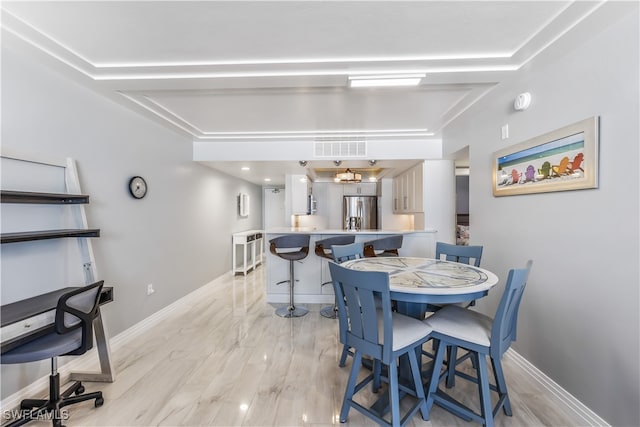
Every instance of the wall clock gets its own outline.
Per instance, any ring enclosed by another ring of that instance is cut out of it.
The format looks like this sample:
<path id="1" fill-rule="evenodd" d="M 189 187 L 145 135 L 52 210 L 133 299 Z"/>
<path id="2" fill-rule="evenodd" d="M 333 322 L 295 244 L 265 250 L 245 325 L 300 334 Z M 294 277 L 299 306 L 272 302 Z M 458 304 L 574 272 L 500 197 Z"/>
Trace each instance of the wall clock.
<path id="1" fill-rule="evenodd" d="M 146 195 L 147 191 L 147 186 L 146 182 L 141 176 L 135 176 L 130 179 L 129 184 L 129 190 L 132 196 L 137 199 L 142 199 Z"/>

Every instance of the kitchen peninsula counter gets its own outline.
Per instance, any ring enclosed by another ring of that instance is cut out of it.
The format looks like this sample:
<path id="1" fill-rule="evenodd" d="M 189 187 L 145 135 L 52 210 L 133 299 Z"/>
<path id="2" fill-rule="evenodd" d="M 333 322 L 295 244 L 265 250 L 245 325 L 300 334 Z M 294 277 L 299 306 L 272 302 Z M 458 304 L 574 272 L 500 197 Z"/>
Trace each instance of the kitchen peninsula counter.
<path id="1" fill-rule="evenodd" d="M 316 241 L 335 236 L 350 234 L 355 235 L 355 242 L 364 242 L 390 235 L 403 234 L 403 245 L 399 250 L 400 256 L 427 257 L 433 257 L 435 253 L 436 230 L 363 230 L 357 231 L 337 229 L 318 229 L 303 227 L 283 227 L 270 229 L 265 232 L 266 272 L 266 302 L 271 303 L 287 303 L 289 299 L 289 283 L 284 283 L 279 285 L 275 283 L 288 279 L 289 271 L 289 262 L 269 253 L 269 241 L 276 237 L 289 234 L 310 234 L 309 253 L 305 259 L 295 263 L 295 272 L 296 282 L 294 287 L 295 303 L 319 303 L 328 304 L 334 302 L 333 288 L 330 282 L 330 276 L 327 259 L 317 256 L 314 252 Z"/>

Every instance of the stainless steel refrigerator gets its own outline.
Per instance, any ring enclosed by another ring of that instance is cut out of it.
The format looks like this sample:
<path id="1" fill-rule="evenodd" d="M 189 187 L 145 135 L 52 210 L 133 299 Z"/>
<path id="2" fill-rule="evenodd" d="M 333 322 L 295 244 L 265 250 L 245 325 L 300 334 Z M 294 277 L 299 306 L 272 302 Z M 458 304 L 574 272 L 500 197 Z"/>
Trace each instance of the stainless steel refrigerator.
<path id="1" fill-rule="evenodd" d="M 378 229 L 377 208 L 377 196 L 343 196 L 343 229 L 348 230 L 357 230 Z"/>

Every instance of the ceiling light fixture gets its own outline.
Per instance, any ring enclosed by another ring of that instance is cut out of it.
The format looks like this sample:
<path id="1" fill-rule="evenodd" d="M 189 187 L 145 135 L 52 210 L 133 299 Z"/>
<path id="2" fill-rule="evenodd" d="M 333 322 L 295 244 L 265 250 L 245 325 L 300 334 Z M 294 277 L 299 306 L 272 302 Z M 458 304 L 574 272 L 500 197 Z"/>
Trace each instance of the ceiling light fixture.
<path id="1" fill-rule="evenodd" d="M 337 173 L 336 176 L 336 182 L 361 182 L 362 178 L 362 175 L 349 169 L 346 169 L 346 171 L 341 173 Z"/>
<path id="2" fill-rule="evenodd" d="M 240 168 L 242 169 L 240 170 L 245 171 L 249 171 L 250 169 L 250 167 L 246 166 Z"/>
<path id="3" fill-rule="evenodd" d="M 373 75 L 353 76 L 349 76 L 349 83 L 350 87 L 387 87 L 410 86 L 417 86 L 425 75 L 426 74 L 397 74 L 391 75 Z"/>
<path id="4" fill-rule="evenodd" d="M 300 162 L 299 160 L 299 165 L 303 167 L 305 167 L 307 165 L 307 161 L 305 160 L 301 160 Z"/>

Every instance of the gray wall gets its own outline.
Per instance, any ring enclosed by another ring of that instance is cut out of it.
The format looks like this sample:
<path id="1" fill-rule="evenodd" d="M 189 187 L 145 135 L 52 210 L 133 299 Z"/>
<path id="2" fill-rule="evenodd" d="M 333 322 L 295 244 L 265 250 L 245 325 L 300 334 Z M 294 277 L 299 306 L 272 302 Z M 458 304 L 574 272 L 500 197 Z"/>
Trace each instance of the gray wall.
<path id="1" fill-rule="evenodd" d="M 101 229 L 101 237 L 93 241 L 99 278 L 115 288 L 115 302 L 104 306 L 107 329 L 114 336 L 192 291 L 229 271 L 231 267 L 231 232 L 261 227 L 262 188 L 202 166 L 192 161 L 192 146 L 190 138 L 179 135 L 58 74 L 27 55 L 27 49 L 13 48 L 8 40 L 3 40 L 2 59 L 2 148 L 35 153 L 60 158 L 71 157 L 76 159 L 83 191 L 91 196 L 91 202 L 86 208 L 89 226 Z M 2 366 L 2 399 L 49 372 L 49 362 L 38 365 Z M 141 200 L 134 200 L 127 191 L 128 180 L 133 174 L 145 177 L 149 186 L 148 196 Z M 72 272 L 59 271 L 55 275 L 38 265 L 33 265 L 29 277 L 45 282 L 67 277 L 75 281 Z M 3 268 L 1 290 L 10 295 L 10 288 L 22 286 L 20 271 Z M 251 196 L 251 216 L 244 218 L 237 217 L 236 198 L 241 191 Z M 6 252 L 25 247 L 24 256 L 40 251 L 45 242 L 3 246 L 3 263 Z M 156 293 L 147 297 L 146 285 L 153 282 Z"/>
<path id="2" fill-rule="evenodd" d="M 470 144 L 470 214 L 474 217 L 470 232 L 471 244 L 484 244 L 483 266 L 505 278 L 509 268 L 523 266 L 529 257 L 535 261 L 520 311 L 518 340 L 513 348 L 611 424 L 619 426 L 640 426 L 639 401 L 639 239 L 638 149 L 639 133 L 639 33 L 638 2 L 615 3 L 604 6 L 545 53 L 537 57 L 510 81 L 500 85 L 447 128 L 444 137 L 446 153 L 452 153 Z M 598 189 L 494 198 L 492 194 L 492 152 L 594 115 L 600 116 L 600 185 Z M 532 92 L 532 106 L 524 112 L 515 112 L 512 107 L 515 96 L 524 91 Z M 478 305 L 481 311 L 493 314 L 503 287 L 501 282 L 501 287 Z M 511 138 L 502 142 L 500 127 L 508 122 Z"/>

